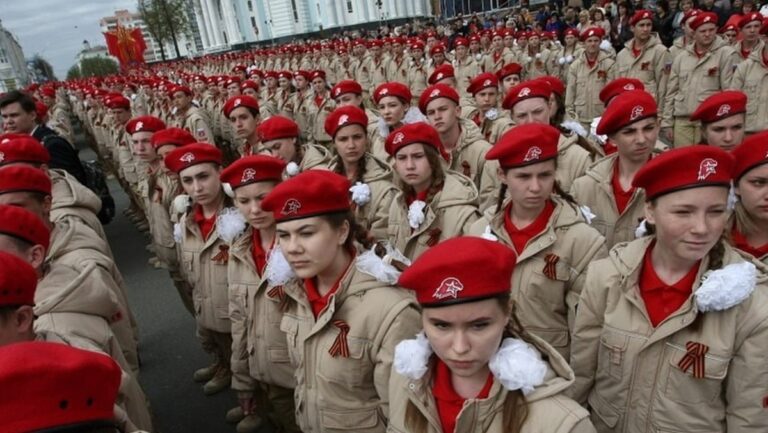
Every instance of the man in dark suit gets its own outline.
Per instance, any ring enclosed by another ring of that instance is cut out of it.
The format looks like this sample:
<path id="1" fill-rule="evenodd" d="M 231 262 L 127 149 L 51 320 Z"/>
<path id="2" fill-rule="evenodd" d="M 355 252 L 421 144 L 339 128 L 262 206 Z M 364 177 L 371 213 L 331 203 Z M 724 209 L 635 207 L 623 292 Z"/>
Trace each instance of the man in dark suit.
<path id="1" fill-rule="evenodd" d="M 18 91 L 12 91 L 0 97 L 0 115 L 2 119 L 2 128 L 6 133 L 28 134 L 39 140 L 49 152 L 51 157 L 49 167 L 55 169 L 63 169 L 75 177 L 80 183 L 85 184 L 86 178 L 83 166 L 78 156 L 78 152 L 72 144 L 44 124 L 37 118 L 34 99 L 28 94 Z"/>

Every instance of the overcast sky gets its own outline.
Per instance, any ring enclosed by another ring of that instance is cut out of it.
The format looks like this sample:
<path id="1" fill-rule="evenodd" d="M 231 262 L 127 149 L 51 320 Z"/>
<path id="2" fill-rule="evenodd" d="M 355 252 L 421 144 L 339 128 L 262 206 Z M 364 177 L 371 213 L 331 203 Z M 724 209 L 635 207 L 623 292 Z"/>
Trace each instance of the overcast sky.
<path id="1" fill-rule="evenodd" d="M 93 45 L 105 45 L 104 38 L 100 31 L 99 22 L 102 17 L 114 15 L 114 11 L 121 9 L 136 10 L 137 0 L 0 0 L 0 19 L 4 27 L 16 35 L 27 59 L 31 58 L 38 53 L 52 64 L 59 79 L 65 79 L 67 70 L 75 63 L 75 58 L 82 48 L 83 40 L 87 40 Z"/>

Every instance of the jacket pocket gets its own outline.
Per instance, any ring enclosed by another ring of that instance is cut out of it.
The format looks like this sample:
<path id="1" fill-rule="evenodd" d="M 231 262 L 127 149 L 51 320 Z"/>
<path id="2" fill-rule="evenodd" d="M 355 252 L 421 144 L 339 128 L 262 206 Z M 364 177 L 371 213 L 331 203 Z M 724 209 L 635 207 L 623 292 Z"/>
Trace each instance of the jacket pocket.
<path id="1" fill-rule="evenodd" d="M 384 431 L 383 426 L 377 429 L 381 421 L 378 409 L 366 409 L 368 410 L 346 411 L 341 411 L 321 410 L 321 421 L 324 431 L 332 431 L 336 430 L 345 431 Z"/>
<path id="2" fill-rule="evenodd" d="M 549 267 L 545 259 L 537 257 L 532 265 L 534 267 L 527 285 L 528 296 L 545 304 L 555 308 L 554 313 L 564 315 L 566 314 L 566 308 L 565 304 L 566 294 L 566 285 L 570 278 L 570 266 L 561 259 L 558 259 L 553 269 L 544 270 Z"/>
<path id="3" fill-rule="evenodd" d="M 352 387 L 369 387 L 373 384 L 372 375 L 372 371 L 373 365 L 365 355 L 367 350 L 368 344 L 365 340 L 348 338 L 349 357 L 337 356 L 333 357 L 329 354 L 330 346 L 320 346 L 318 357 L 318 375 L 322 377 L 326 380 L 343 386 L 347 388 Z M 331 345 L 336 340 L 329 340 Z"/>
<path id="4" fill-rule="evenodd" d="M 290 362 L 289 352 L 287 348 L 279 347 L 271 347 L 267 349 L 268 358 L 271 363 L 286 363 Z"/>
<path id="5" fill-rule="evenodd" d="M 628 336 L 605 329 L 600 339 L 600 343 L 598 363 L 598 369 L 617 381 L 622 381 L 624 373 L 623 371 L 626 360 L 626 352 L 628 344 Z"/>
<path id="6" fill-rule="evenodd" d="M 592 394 L 588 400 L 589 405 L 592 414 L 591 419 L 595 427 L 598 432 L 611 431 L 616 427 L 620 418 L 620 413 L 612 407 L 604 400 L 596 394 Z"/>
<path id="7" fill-rule="evenodd" d="M 700 378 L 693 377 L 694 364 L 684 372 L 679 365 L 687 353 L 685 348 L 676 344 L 666 343 L 667 358 L 669 362 L 667 379 L 665 389 L 665 395 L 670 399 L 677 402 L 686 404 L 707 403 L 711 402 L 723 393 L 723 381 L 727 375 L 730 358 L 712 355 L 708 354 L 704 356 L 704 376 Z"/>
<path id="8" fill-rule="evenodd" d="M 298 365 L 298 356 L 295 356 L 299 353 L 299 349 L 297 342 L 298 327 L 299 325 L 296 319 L 285 314 L 280 324 L 280 330 L 285 334 L 287 342 L 289 356 L 293 365 Z"/>

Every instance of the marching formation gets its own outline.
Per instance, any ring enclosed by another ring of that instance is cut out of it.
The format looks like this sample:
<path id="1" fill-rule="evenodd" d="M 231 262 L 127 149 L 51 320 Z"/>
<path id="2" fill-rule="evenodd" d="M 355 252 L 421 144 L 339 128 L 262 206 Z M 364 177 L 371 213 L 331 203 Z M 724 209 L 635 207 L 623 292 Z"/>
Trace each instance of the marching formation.
<path id="1" fill-rule="evenodd" d="M 109 216 L 94 190 L 99 171 L 77 159 L 71 122 L 76 117 L 105 170 L 119 181 L 132 203 L 125 213 L 150 240 L 151 266 L 167 269 L 183 305 L 195 320 L 198 341 L 211 360 L 191 377 L 206 395 L 234 391 L 240 404 L 221 417 L 241 433 L 254 432 L 267 422 L 280 432 L 446 433 L 493 432 L 765 432 L 768 428 L 768 23 L 759 13 L 744 14 L 737 24 L 744 38 L 732 42 L 717 34 L 718 15 L 690 8 L 680 22 L 685 34 L 668 50 L 652 30 L 653 12 L 638 9 L 627 21 L 633 36 L 617 54 L 600 26 L 566 30 L 563 44 L 541 33 L 504 28 L 441 40 L 436 33 L 311 42 L 168 63 L 104 78 L 87 78 L 0 95 L 0 330 L 0 389 L 25 388 L 43 416 L 19 410 L 0 410 L 3 431 L 28 432 L 77 423 L 87 432 L 154 432 L 148 403 L 139 383 L 141 347 L 126 288 L 101 225 Z M 48 385 L 28 386 L 42 370 L 54 377 Z M 0 408 L 20 404 L 17 397 L 1 393 Z"/>

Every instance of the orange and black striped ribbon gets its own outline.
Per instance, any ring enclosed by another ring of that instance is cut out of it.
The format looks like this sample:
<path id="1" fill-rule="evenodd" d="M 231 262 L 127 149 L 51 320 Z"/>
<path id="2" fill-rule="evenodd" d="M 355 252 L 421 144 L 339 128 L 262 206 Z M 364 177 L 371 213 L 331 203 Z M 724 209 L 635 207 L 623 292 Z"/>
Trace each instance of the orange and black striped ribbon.
<path id="1" fill-rule="evenodd" d="M 707 345 L 700 343 L 690 341 L 686 343 L 686 348 L 687 352 L 677 365 L 685 373 L 689 368 L 693 367 L 693 371 L 692 373 L 695 378 L 703 378 L 705 370 L 705 356 L 709 349 Z"/>
<path id="2" fill-rule="evenodd" d="M 219 251 L 211 260 L 217 264 L 223 265 L 228 263 L 229 255 L 229 245 L 219 245 Z"/>
<path id="3" fill-rule="evenodd" d="M 272 288 L 267 292 L 267 296 L 273 299 L 277 299 L 281 301 L 285 300 L 285 293 L 283 288 L 280 284 L 280 286 L 275 286 Z"/>
<path id="4" fill-rule="evenodd" d="M 333 320 L 333 325 L 339 328 L 339 333 L 336 338 L 333 344 L 329 350 L 329 354 L 333 357 L 342 356 L 340 357 L 348 358 L 350 354 L 347 340 L 347 336 L 349 332 L 350 328 L 348 324 L 342 320 Z"/>
<path id="5" fill-rule="evenodd" d="M 559 256 L 551 253 L 545 256 L 545 265 L 543 271 L 544 275 L 553 280 L 557 279 L 556 278 L 556 265 L 559 260 Z"/>
<path id="6" fill-rule="evenodd" d="M 461 163 L 463 174 L 464 176 L 471 177 L 471 168 L 469 162 L 465 160 Z"/>
<path id="7" fill-rule="evenodd" d="M 439 239 L 443 231 L 439 228 L 434 228 L 428 232 L 429 237 L 426 243 L 429 247 L 431 247 L 437 245 L 439 241 Z"/>

